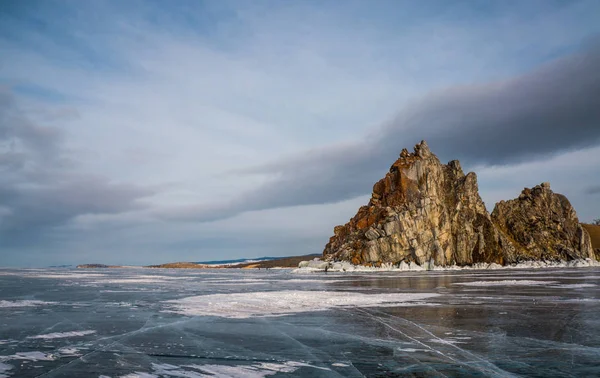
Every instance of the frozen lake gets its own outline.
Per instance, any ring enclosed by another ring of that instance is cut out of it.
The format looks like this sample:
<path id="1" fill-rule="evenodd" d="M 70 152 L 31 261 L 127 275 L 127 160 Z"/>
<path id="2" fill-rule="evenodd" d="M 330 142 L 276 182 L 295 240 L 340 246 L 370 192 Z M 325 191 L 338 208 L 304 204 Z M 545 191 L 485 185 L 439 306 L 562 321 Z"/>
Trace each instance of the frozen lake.
<path id="1" fill-rule="evenodd" d="M 600 268 L 563 269 L 329 274 L 293 274 L 286 270 L 254 270 L 50 269 L 28 270 L 0 269 L 0 377 L 272 377 L 286 375 L 302 377 L 481 376 L 536 376 L 541 377 L 600 376 Z"/>

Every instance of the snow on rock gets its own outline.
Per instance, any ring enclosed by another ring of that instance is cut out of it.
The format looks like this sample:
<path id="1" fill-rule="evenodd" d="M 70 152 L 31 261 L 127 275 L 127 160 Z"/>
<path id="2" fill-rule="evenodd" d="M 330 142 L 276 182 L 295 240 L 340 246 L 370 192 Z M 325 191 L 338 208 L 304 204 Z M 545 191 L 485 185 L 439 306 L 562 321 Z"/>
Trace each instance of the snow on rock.
<path id="1" fill-rule="evenodd" d="M 328 271 L 333 272 L 370 272 L 393 271 L 426 271 L 430 270 L 437 271 L 483 270 L 499 270 L 522 269 L 562 268 L 600 267 L 600 262 L 589 259 L 579 259 L 581 260 L 563 261 L 529 261 L 504 266 L 494 263 L 478 263 L 468 266 L 460 266 L 454 265 L 442 267 L 431 264 L 426 264 L 421 266 L 413 262 L 409 264 L 402 262 L 398 264 L 383 263 L 378 267 L 373 266 L 353 265 L 352 263 L 344 261 L 340 262 L 328 262 Z M 297 269 L 292 270 L 292 273 L 298 274 L 319 272 L 325 270 L 324 265 L 325 262 L 321 261 L 318 269 L 312 261 L 310 262 L 302 261 Z"/>
<path id="2" fill-rule="evenodd" d="M 434 293 L 405 293 L 383 294 L 367 294 L 352 292 L 311 291 L 291 291 L 252 292 L 248 293 L 217 294 L 196 296 L 175 300 L 166 301 L 168 311 L 190 316 L 215 316 L 231 318 L 238 318 L 279 316 L 303 312 L 320 311 L 336 308 L 358 306 L 363 307 L 413 305 L 417 302 L 438 296 Z"/>

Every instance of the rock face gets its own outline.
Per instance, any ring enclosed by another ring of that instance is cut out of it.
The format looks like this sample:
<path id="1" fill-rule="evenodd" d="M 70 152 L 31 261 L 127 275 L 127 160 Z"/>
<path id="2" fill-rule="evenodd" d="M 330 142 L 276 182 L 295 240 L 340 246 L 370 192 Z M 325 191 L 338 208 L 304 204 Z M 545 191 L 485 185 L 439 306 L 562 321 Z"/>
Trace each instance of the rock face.
<path id="1" fill-rule="evenodd" d="M 596 260 L 600 260 L 600 225 L 590 224 L 581 224 L 584 228 L 589 234 L 591 238 L 591 242 L 594 252 Z"/>
<path id="2" fill-rule="evenodd" d="M 567 260 L 587 258 L 595 258 L 589 234 L 580 224 L 574 209 L 566 197 L 560 194 L 553 193 L 548 183 L 544 183 L 531 189 L 525 188 L 517 199 L 497 203 L 492 213 L 492 219 L 495 225 L 521 247 L 520 252 L 524 259 L 539 260 Z"/>
<path id="3" fill-rule="evenodd" d="M 504 205 L 495 213 L 496 217 L 490 216 L 478 192 L 477 179 L 474 173 L 464 174 L 458 161 L 454 160 L 444 166 L 430 150 L 423 140 L 411 153 L 404 149 L 385 177 L 374 185 L 371 198 L 346 225 L 334 227 L 334 233 L 322 254 L 327 260 L 350 261 L 354 264 L 377 265 L 388 263 L 414 262 L 420 265 L 468 265 L 481 262 L 504 264 L 530 259 L 563 257 L 567 259 L 592 256 L 589 235 L 579 226 L 574 210 L 565 198 L 541 187 L 545 197 L 535 207 Z M 533 214 L 544 221 L 514 230 L 511 219 L 526 218 Z M 536 249 L 531 245 L 520 244 L 529 238 L 520 235 L 536 227 Z M 550 231 L 546 225 L 559 221 L 559 231 Z M 540 252 L 549 245 L 553 245 L 552 253 Z M 550 235 L 555 241 L 543 241 L 540 237 Z"/>

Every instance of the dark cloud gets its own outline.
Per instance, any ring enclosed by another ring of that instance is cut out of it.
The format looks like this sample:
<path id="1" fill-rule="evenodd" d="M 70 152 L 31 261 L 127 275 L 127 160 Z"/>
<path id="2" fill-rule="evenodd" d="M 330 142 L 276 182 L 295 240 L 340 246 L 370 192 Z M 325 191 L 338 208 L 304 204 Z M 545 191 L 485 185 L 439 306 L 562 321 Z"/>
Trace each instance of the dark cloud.
<path id="1" fill-rule="evenodd" d="M 373 183 L 382 176 L 403 147 L 408 147 L 423 139 L 427 140 L 431 148 L 443 160 L 460 159 L 465 166 L 506 164 L 547 156 L 574 149 L 597 145 L 600 141 L 600 46 L 595 45 L 585 50 L 553 62 L 525 75 L 487 84 L 455 87 L 433 93 L 407 106 L 392 121 L 368 134 L 360 142 L 308 151 L 302 155 L 262 166 L 243 170 L 248 174 L 270 174 L 274 179 L 257 189 L 243 194 L 233 202 L 209 208 L 172 209 L 168 214 L 170 218 L 201 221 L 209 221 L 232 216 L 241 212 L 290 206 L 337 202 L 370 192 Z"/>
<path id="2" fill-rule="evenodd" d="M 494 83 L 453 88 L 430 95 L 400 114 L 396 120 L 383 129 L 379 144 L 384 149 L 398 149 L 398 141 L 424 139 L 443 157 L 460 159 L 469 164 L 497 164 L 512 163 L 576 148 L 595 146 L 600 140 L 600 46 L 594 46 L 588 50 L 554 62 L 522 76 Z"/>
<path id="3" fill-rule="evenodd" d="M 594 186 L 587 188 L 586 193 L 589 194 L 600 194 L 600 185 L 595 185 L 597 186 Z"/>
<path id="4" fill-rule="evenodd" d="M 36 239 L 45 231 L 64 224 L 75 217 L 84 214 L 114 214 L 138 209 L 143 205 L 137 200 L 153 194 L 152 189 L 144 189 L 131 185 L 114 184 L 103 178 L 79 173 L 69 164 L 64 163 L 72 160 L 63 147 L 64 134 L 58 128 L 47 126 L 25 115 L 14 96 L 7 90 L 0 90 L 0 245 L 4 246 L 30 242 Z"/>

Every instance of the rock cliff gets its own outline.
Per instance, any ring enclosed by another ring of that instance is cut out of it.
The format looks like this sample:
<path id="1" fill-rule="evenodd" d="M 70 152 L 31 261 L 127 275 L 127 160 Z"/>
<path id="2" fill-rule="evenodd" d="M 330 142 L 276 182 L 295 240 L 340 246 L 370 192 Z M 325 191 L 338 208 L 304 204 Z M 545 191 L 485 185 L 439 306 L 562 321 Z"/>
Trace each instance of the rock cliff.
<path id="1" fill-rule="evenodd" d="M 566 197 L 560 194 L 553 193 L 549 183 L 543 183 L 531 189 L 525 188 L 517 199 L 497 203 L 492 213 L 492 220 L 498 229 L 519 245 L 521 258 L 533 260 L 566 260 L 590 258 L 595 258 L 589 234 L 580 224 L 574 209 Z"/>
<path id="2" fill-rule="evenodd" d="M 570 259 L 593 256 L 587 232 L 579 225 L 575 212 L 565 197 L 551 192 L 546 185 L 523 191 L 530 197 L 500 203 L 491 217 L 478 193 L 477 176 L 473 173 L 464 174 L 459 162 L 455 160 L 445 165 L 430 151 L 425 140 L 415 146 L 413 154 L 403 150 L 384 178 L 376 183 L 369 203 L 359 209 L 356 215 L 345 225 L 335 227 L 333 234 L 323 253 L 326 260 L 349 261 L 356 265 L 378 265 L 385 263 L 413 262 L 422 265 L 468 265 L 480 262 L 506 264 L 531 259 Z"/>

